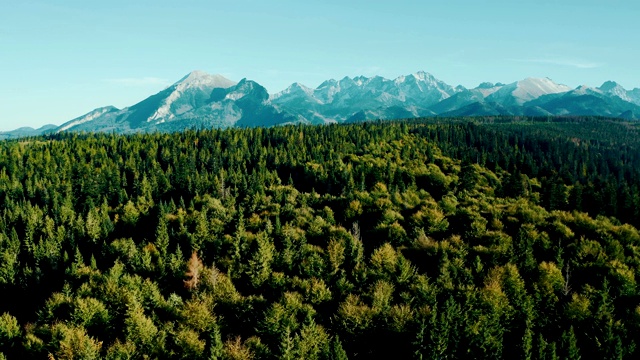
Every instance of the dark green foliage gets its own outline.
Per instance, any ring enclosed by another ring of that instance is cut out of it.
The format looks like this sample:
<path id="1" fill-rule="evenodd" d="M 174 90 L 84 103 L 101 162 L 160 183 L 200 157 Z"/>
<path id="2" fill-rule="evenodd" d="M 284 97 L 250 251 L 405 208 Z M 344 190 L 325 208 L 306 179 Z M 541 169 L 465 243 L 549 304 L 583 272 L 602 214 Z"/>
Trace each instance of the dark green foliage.
<path id="1" fill-rule="evenodd" d="M 0 143 L 0 358 L 46 358 L 333 359 L 404 358 L 433 359 L 519 358 L 532 359 L 637 358 L 640 327 L 640 234 L 634 226 L 640 225 L 640 139 L 636 124 L 604 119 L 578 118 L 478 118 L 333 125 L 196 131 L 146 135 L 62 134 Z"/>

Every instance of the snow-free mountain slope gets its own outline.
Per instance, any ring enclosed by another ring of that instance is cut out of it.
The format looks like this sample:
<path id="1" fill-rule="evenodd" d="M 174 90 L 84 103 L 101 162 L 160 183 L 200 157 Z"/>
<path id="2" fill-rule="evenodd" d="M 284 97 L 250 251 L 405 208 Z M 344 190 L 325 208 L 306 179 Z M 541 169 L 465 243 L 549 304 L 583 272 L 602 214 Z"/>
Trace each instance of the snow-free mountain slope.
<path id="1" fill-rule="evenodd" d="M 510 115 L 520 115 L 518 114 L 514 114 L 511 109 L 494 102 L 481 101 L 479 102 L 475 102 L 454 110 L 440 114 L 440 116 L 447 117 L 479 116 L 487 116 Z"/>
<path id="2" fill-rule="evenodd" d="M 484 82 L 474 89 L 467 89 L 461 86 L 457 87 L 457 93 L 445 99 L 430 107 L 429 109 L 437 114 L 443 114 L 456 111 L 474 103 L 484 103 L 486 98 L 504 87 L 504 84 L 499 83 L 495 84 L 488 82 Z M 486 109 L 492 108 L 492 105 L 488 105 L 476 106 L 477 110 L 483 108 L 482 112 L 486 112 Z"/>
<path id="3" fill-rule="evenodd" d="M 483 102 L 485 97 L 480 93 L 469 90 L 465 90 L 457 93 L 450 97 L 441 101 L 434 105 L 428 109 L 432 111 L 436 114 L 442 114 L 459 109 L 471 104 L 479 102 Z"/>
<path id="4" fill-rule="evenodd" d="M 390 106 L 392 107 L 382 108 L 375 110 L 363 110 L 356 113 L 346 120 L 345 123 L 351 123 L 360 122 L 377 119 L 377 120 L 392 119 L 403 119 L 419 117 L 428 117 L 438 115 L 428 110 L 418 110 L 414 108 L 408 108 L 396 106 Z"/>

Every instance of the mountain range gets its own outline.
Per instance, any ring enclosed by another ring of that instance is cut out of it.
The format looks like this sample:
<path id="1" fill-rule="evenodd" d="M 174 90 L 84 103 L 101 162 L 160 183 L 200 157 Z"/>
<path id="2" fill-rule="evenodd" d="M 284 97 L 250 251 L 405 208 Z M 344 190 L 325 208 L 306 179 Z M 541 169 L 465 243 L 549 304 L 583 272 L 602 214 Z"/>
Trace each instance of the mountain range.
<path id="1" fill-rule="evenodd" d="M 38 129 L 22 128 L 0 134 L 0 139 L 66 131 L 109 132 L 126 133 L 156 131 L 176 131 L 188 128 L 225 128 L 237 126 L 267 126 L 296 123 L 320 124 L 354 122 L 376 119 L 390 119 L 437 116 L 480 116 L 503 115 L 547 116 L 558 115 L 586 115 L 616 117 L 632 120 L 640 119 L 640 89 L 627 90 L 613 81 L 607 81 L 599 87 L 580 86 L 574 89 L 545 78 L 529 78 L 508 84 L 484 82 L 472 90 L 461 86 L 454 87 L 423 71 L 391 80 L 379 76 L 369 77 L 362 76 L 325 81 L 314 89 L 296 82 L 284 90 L 270 95 L 266 89 L 255 81 L 244 79 L 236 82 L 219 75 L 213 75 L 200 71 L 193 71 L 172 85 L 132 106 L 121 109 L 110 106 L 99 108 L 58 126 L 48 125 Z"/>

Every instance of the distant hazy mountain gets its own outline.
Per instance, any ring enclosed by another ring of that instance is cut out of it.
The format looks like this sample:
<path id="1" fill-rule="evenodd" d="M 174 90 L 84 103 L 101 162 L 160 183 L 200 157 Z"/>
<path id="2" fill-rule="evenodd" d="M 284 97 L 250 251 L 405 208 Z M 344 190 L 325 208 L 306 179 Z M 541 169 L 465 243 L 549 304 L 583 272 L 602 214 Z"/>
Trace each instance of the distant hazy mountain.
<path id="1" fill-rule="evenodd" d="M 632 101 L 632 97 L 636 93 L 627 91 L 617 84 L 610 86 L 605 90 L 583 86 L 574 89 L 558 84 L 547 78 L 543 79 L 528 78 L 508 85 L 484 83 L 477 88 L 459 93 L 435 105 L 431 109 L 442 116 L 522 115 L 533 116 L 566 115 L 585 115 L 619 117 L 629 119 L 635 119 L 635 114 L 640 114 L 640 108 Z"/>
<path id="2" fill-rule="evenodd" d="M 547 78 L 529 78 L 509 84 L 484 82 L 474 89 L 449 85 L 422 71 L 391 80 L 380 77 L 346 77 L 340 80 L 327 80 L 314 89 L 298 83 L 270 96 L 265 88 L 253 81 L 244 79 L 237 83 L 221 76 L 195 70 L 164 90 L 122 110 L 111 106 L 99 108 L 59 126 L 49 126 L 38 129 L 25 128 L 0 133 L 0 139 L 42 134 L 48 132 L 75 131 L 112 131 L 123 133 L 154 131 L 176 131 L 188 128 L 224 128 L 238 126 L 269 126 L 292 123 L 308 123 L 317 124 L 355 122 L 376 119 L 389 119 L 432 116 L 524 115 L 531 116 L 564 115 L 586 115 L 609 116 L 635 120 L 640 116 L 640 89 L 627 90 L 613 81 L 608 81 L 596 88 L 581 86 L 575 89 L 554 82 Z"/>
<path id="3" fill-rule="evenodd" d="M 48 124 L 36 129 L 29 127 L 23 127 L 10 131 L 0 132 L 0 140 L 15 138 L 34 136 L 42 135 L 42 134 L 50 132 L 54 132 L 58 127 L 57 125 Z"/>
<path id="4" fill-rule="evenodd" d="M 623 99 L 616 94 L 601 90 L 601 88 L 590 88 L 586 86 L 581 86 L 573 90 L 564 93 L 542 96 L 525 104 L 525 108 L 533 106 L 541 108 L 554 115 L 574 115 L 578 114 L 583 115 L 606 116 L 614 117 L 631 118 L 633 114 L 640 114 L 640 106 Z"/>
<path id="5" fill-rule="evenodd" d="M 568 86 L 557 84 L 547 78 L 542 79 L 529 78 L 509 84 L 495 84 L 487 82 L 481 84 L 476 88 L 463 91 L 433 106 L 431 110 L 442 116 L 476 116 L 499 115 L 524 115 L 527 111 L 523 105 L 529 101 L 546 95 L 562 93 L 571 90 Z M 547 111 L 532 109 L 528 110 L 536 115 L 548 115 Z"/>
<path id="6" fill-rule="evenodd" d="M 455 94 L 445 99 L 430 107 L 430 110 L 439 115 L 456 111 L 475 103 L 484 103 L 485 98 L 491 95 L 505 86 L 501 83 L 495 84 L 486 82 L 481 84 L 477 88 L 471 89 L 466 89 L 462 87 L 458 87 L 459 91 Z"/>

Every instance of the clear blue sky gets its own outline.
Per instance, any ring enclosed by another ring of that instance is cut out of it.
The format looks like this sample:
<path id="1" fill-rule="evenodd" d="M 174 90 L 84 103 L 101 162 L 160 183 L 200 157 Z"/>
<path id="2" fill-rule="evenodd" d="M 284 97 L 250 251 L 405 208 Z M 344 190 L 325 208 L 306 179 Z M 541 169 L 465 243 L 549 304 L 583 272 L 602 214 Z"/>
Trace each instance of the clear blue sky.
<path id="1" fill-rule="evenodd" d="M 326 79 L 362 75 L 379 75 L 390 78 L 423 70 L 450 84 L 474 87 L 483 81 L 508 83 L 528 77 L 546 77 L 573 87 L 584 84 L 597 87 L 610 78 L 629 88 L 640 87 L 640 2 L 633 0 L 546 0 L 530 1 L 508 0 L 389 1 L 233 0 L 219 1 L 189 0 L 114 0 L 106 1 L 64 0 L 56 1 L 0 0 L 0 130 L 51 123 L 59 124 L 101 106 L 110 105 L 121 107 L 131 105 L 164 88 L 194 69 L 221 74 L 235 81 L 245 77 L 259 82 L 271 92 L 281 91 L 295 80 L 313 88 Z"/>

